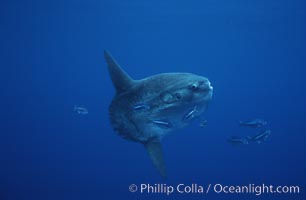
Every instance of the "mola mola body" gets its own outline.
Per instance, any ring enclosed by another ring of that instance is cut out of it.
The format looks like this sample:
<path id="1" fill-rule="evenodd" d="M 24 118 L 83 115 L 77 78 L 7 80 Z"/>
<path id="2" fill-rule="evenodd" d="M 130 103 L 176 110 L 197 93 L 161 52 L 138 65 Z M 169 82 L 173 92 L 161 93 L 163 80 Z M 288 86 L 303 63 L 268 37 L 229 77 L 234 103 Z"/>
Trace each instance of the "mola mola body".
<path id="1" fill-rule="evenodd" d="M 116 90 L 116 93 L 109 107 L 110 122 L 113 128 L 119 135 L 125 139 L 137 142 L 143 144 L 150 158 L 162 177 L 166 177 L 166 169 L 164 161 L 161 143 L 161 139 L 170 132 L 188 125 L 192 120 L 200 116 L 205 110 L 212 97 L 212 93 L 213 89 L 208 79 L 204 77 L 188 73 L 164 73 L 155 75 L 139 80 L 133 80 L 119 65 L 106 50 L 104 54 L 110 76 Z"/>

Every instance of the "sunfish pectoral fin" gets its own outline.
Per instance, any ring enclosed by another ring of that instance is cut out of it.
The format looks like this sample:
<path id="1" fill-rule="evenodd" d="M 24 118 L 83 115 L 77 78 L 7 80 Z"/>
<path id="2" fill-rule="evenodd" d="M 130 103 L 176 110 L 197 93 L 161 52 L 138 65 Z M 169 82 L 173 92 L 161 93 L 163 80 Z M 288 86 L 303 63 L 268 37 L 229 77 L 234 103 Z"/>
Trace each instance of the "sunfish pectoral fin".
<path id="1" fill-rule="evenodd" d="M 151 140 L 147 141 L 149 142 L 144 143 L 144 146 L 146 150 L 147 151 L 149 156 L 153 163 L 153 164 L 157 169 L 162 177 L 162 178 L 166 178 L 166 167 L 164 162 L 163 155 L 162 147 L 161 143 L 159 139 L 155 139 Z"/>
<path id="2" fill-rule="evenodd" d="M 115 87 L 117 92 L 120 93 L 127 90 L 132 87 L 135 82 L 119 65 L 111 55 L 106 51 L 104 51 L 104 55 L 106 62 L 108 66 L 108 70 L 112 81 Z"/>

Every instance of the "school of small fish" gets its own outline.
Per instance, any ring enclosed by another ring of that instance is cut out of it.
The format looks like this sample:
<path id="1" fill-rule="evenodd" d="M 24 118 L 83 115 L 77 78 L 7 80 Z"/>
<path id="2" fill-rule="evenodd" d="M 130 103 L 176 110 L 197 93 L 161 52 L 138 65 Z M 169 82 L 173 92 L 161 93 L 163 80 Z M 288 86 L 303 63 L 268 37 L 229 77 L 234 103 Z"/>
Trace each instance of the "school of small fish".
<path id="1" fill-rule="evenodd" d="M 242 137 L 236 136 L 232 136 L 227 139 L 227 142 L 233 145 L 243 145 L 248 144 L 252 142 L 259 144 L 260 144 L 266 141 L 267 139 L 271 134 L 271 130 L 263 128 L 267 125 L 267 121 L 260 119 L 256 118 L 256 119 L 247 120 L 243 121 L 239 121 L 239 125 L 241 126 L 248 127 L 255 129 L 259 129 L 259 130 L 255 135 L 251 136 Z M 73 109 L 74 112 L 81 115 L 87 115 L 88 113 L 88 109 L 82 106 L 78 106 L 76 104 Z M 151 122 L 162 127 L 167 128 L 172 127 L 172 124 L 166 121 L 158 120 L 154 120 Z M 146 110 L 150 108 L 147 104 L 141 103 L 133 106 L 133 110 L 135 111 Z M 191 110 L 185 115 L 184 114 L 183 120 L 187 120 L 193 118 L 193 115 L 197 112 L 197 108 L 196 106 Z M 204 127 L 206 126 L 208 121 L 206 120 L 201 120 L 199 127 Z"/>
<path id="2" fill-rule="evenodd" d="M 232 136 L 226 140 L 233 145 L 250 144 L 248 143 L 254 142 L 258 144 L 260 144 L 266 141 L 267 139 L 271 134 L 271 130 L 267 129 L 265 129 L 265 127 L 267 124 L 267 122 L 265 120 L 261 119 L 251 119 L 253 120 L 239 121 L 240 126 L 251 127 L 249 128 L 259 129 L 259 130 L 255 135 L 251 136 L 241 137 L 236 136 Z"/>

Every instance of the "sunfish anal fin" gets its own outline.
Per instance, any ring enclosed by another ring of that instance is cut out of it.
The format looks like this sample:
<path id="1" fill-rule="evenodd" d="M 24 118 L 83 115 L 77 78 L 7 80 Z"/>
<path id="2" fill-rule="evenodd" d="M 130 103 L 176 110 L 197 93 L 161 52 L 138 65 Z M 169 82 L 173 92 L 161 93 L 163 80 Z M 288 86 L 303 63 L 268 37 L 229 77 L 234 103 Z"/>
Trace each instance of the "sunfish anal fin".
<path id="1" fill-rule="evenodd" d="M 149 156 L 153 163 L 153 164 L 157 169 L 162 177 L 163 178 L 165 179 L 167 175 L 166 171 L 166 167 L 164 162 L 163 155 L 162 147 L 161 143 L 159 139 L 152 139 L 154 140 L 150 140 L 145 143 L 144 144 L 145 149 L 146 149 Z"/>

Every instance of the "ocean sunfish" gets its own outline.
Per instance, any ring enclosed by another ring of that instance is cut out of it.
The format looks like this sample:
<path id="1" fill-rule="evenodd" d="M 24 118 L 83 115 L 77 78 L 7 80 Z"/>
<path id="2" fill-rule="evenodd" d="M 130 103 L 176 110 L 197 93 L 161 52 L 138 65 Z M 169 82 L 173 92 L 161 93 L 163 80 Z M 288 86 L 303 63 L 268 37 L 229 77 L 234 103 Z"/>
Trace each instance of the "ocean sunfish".
<path id="1" fill-rule="evenodd" d="M 189 124 L 193 119 L 198 117 L 205 111 L 208 104 L 212 100 L 213 88 L 210 82 L 207 78 L 189 73 L 164 73 L 155 75 L 139 80 L 132 79 L 118 64 L 106 50 L 104 54 L 110 76 L 116 91 L 116 93 L 109 107 L 109 113 L 111 125 L 116 132 L 125 139 L 143 144 L 154 165 L 157 169 L 162 177 L 166 178 L 166 169 L 164 161 L 161 143 L 161 139 L 166 135 L 174 130 L 181 128 Z"/>

